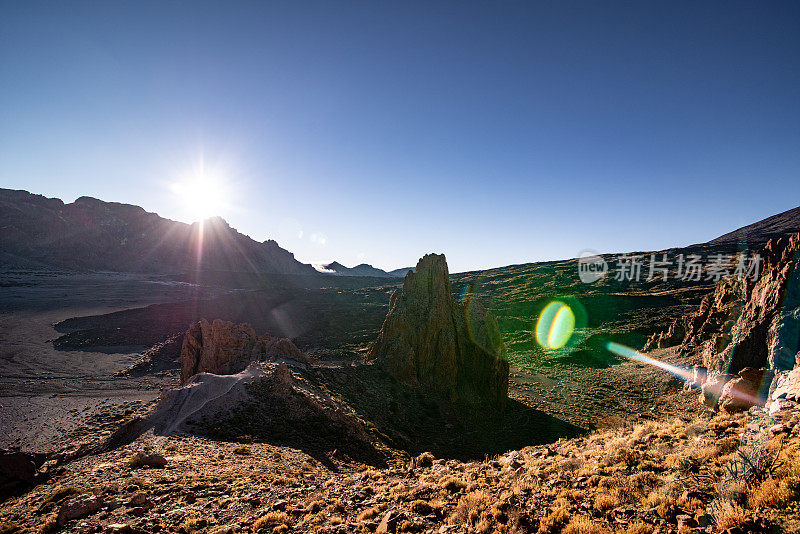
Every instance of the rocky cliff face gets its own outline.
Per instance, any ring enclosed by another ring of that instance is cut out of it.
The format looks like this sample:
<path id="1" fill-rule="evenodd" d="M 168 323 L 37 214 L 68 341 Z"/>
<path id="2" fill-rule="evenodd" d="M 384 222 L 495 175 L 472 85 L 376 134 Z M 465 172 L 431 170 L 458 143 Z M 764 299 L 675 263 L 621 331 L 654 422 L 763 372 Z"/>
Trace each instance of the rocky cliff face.
<path id="1" fill-rule="evenodd" d="M 406 275 L 402 289 L 395 292 L 390 299 L 390 308 L 379 335 L 368 351 L 367 360 L 376 360 L 398 379 L 408 384 L 443 393 L 453 400 L 503 407 L 507 398 L 508 378 L 508 366 L 505 349 L 495 318 L 473 299 L 458 304 L 452 297 L 448 269 L 444 255 L 428 254 L 419 261 L 414 271 Z"/>
<path id="2" fill-rule="evenodd" d="M 694 314 L 672 325 L 668 331 L 653 337 L 648 346 L 665 346 L 680 343 L 679 350 L 686 355 L 698 355 L 702 360 L 701 374 L 709 376 L 704 385 L 704 403 L 712 405 L 717 398 L 720 405 L 741 408 L 764 401 L 773 375 L 793 369 L 800 350 L 800 271 L 797 267 L 800 250 L 800 233 L 768 241 L 760 255 L 763 262 L 758 280 L 732 278 L 721 281 L 712 293 L 703 299 L 699 308 Z"/>
<path id="3" fill-rule="evenodd" d="M 286 359 L 301 362 L 309 361 L 290 340 L 283 338 L 273 338 L 267 334 L 258 336 L 249 324 L 236 324 L 218 319 L 211 322 L 204 319 L 191 325 L 184 336 L 180 359 L 181 369 L 181 385 L 185 384 L 194 375 L 203 372 L 226 375 L 241 372 L 252 361 Z"/>
<path id="4" fill-rule="evenodd" d="M 763 264 L 760 275 L 757 280 L 731 278 L 718 284 L 714 292 L 703 300 L 697 313 L 688 319 L 685 336 L 681 344 L 681 351 L 686 354 L 701 352 L 704 366 L 711 370 L 737 372 L 746 367 L 758 368 L 765 367 L 779 371 L 793 369 L 800 342 L 800 270 L 796 270 L 800 233 L 769 241 L 761 253 Z"/>

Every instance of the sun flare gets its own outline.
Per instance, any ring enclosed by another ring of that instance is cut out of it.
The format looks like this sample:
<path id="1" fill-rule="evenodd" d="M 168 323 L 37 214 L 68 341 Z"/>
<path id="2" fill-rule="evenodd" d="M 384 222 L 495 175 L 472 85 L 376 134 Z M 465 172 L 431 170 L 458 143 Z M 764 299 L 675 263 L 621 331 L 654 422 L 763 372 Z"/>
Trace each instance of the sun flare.
<path id="1" fill-rule="evenodd" d="M 230 188 L 226 181 L 217 176 L 210 175 L 203 172 L 195 172 L 190 176 L 186 176 L 180 181 L 172 185 L 172 190 L 178 198 L 185 213 L 194 220 L 200 220 L 214 216 L 223 216 L 229 204 Z"/>

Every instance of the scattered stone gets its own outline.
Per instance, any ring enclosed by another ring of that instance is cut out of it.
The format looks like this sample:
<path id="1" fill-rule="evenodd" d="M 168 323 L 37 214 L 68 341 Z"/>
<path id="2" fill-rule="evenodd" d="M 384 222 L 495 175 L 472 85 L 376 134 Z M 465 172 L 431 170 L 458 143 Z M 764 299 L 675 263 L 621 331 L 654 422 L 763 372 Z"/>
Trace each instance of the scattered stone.
<path id="1" fill-rule="evenodd" d="M 148 497 L 146 493 L 141 491 L 134 494 L 128 501 L 128 505 L 133 506 L 141 506 L 148 502 Z"/>
<path id="2" fill-rule="evenodd" d="M 144 466 L 156 468 L 162 468 L 166 466 L 167 462 L 163 455 L 156 453 L 152 453 L 136 452 L 133 457 L 129 461 L 129 465 L 132 467 L 142 467 Z"/>
<path id="3" fill-rule="evenodd" d="M 62 525 L 71 520 L 80 518 L 94 513 L 100 509 L 103 504 L 103 500 L 99 497 L 88 494 L 82 494 L 68 500 L 60 507 L 57 520 L 58 524 Z"/>

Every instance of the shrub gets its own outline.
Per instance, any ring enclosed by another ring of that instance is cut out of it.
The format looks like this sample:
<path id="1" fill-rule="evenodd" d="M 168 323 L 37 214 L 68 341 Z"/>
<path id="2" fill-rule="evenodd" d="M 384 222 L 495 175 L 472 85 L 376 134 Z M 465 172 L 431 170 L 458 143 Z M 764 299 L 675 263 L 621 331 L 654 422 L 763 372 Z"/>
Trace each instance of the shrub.
<path id="1" fill-rule="evenodd" d="M 268 526 L 278 524 L 284 524 L 288 523 L 289 519 L 288 515 L 284 512 L 272 511 L 262 516 L 255 521 L 253 525 L 253 530 L 256 531 L 263 529 Z"/>
<path id="2" fill-rule="evenodd" d="M 540 521 L 538 532 L 541 534 L 555 533 L 560 532 L 562 528 L 566 525 L 570 517 L 568 510 L 563 506 L 554 509 Z"/>
<path id="3" fill-rule="evenodd" d="M 603 493 L 599 493 L 595 496 L 594 505 L 595 509 L 602 511 L 606 511 L 614 508 L 619 505 L 619 498 L 613 494 Z"/>
<path id="4" fill-rule="evenodd" d="M 466 488 L 467 485 L 466 482 L 459 478 L 452 476 L 447 478 L 440 483 L 440 486 L 450 492 L 453 493 L 460 491 Z"/>
<path id="5" fill-rule="evenodd" d="M 716 527 L 718 531 L 723 531 L 729 529 L 734 529 L 742 526 L 746 523 L 747 519 L 746 513 L 742 507 L 736 504 L 726 503 L 722 509 L 717 519 Z"/>
<path id="6" fill-rule="evenodd" d="M 584 516 L 574 516 L 562 531 L 562 534 L 613 534 L 611 531 L 593 521 L 589 518 Z"/>

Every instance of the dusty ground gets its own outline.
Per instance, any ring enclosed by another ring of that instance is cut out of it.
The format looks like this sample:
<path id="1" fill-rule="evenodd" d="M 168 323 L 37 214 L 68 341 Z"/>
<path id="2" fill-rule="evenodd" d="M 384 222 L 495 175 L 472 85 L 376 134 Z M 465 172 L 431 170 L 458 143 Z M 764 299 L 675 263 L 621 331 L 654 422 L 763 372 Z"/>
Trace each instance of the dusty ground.
<path id="1" fill-rule="evenodd" d="M 123 380 L 115 379 L 113 375 L 129 366 L 142 346 L 110 347 L 105 350 L 75 351 L 56 350 L 51 342 L 61 334 L 54 329 L 55 324 L 71 317 L 94 315 L 183 298 L 198 291 L 194 287 L 140 276 L 113 274 L 73 274 L 57 272 L 7 272 L 0 275 L 0 447 L 15 445 L 31 450 L 50 450 L 70 442 L 75 432 L 104 412 L 112 411 L 124 413 L 156 398 L 161 390 L 175 382 L 171 376 L 154 376 Z"/>
<path id="2" fill-rule="evenodd" d="M 759 413 L 679 418 L 599 431 L 584 437 L 537 446 L 474 462 L 440 459 L 424 454 L 411 462 L 400 462 L 382 470 L 340 461 L 332 454 L 330 468 L 298 450 L 261 443 L 244 444 L 214 441 L 194 436 L 144 437 L 130 446 L 69 464 L 60 475 L 22 496 L 0 505 L 6 532 L 219 532 L 561 532 L 565 534 L 731 532 L 796 532 L 800 491 L 800 412 L 794 411 L 773 419 Z M 772 466 L 755 476 L 732 478 L 743 455 L 763 459 Z M 162 454 L 164 467 L 152 467 L 136 460 L 137 453 Z M 771 437 L 762 450 L 749 450 L 746 444 L 761 433 Z"/>

